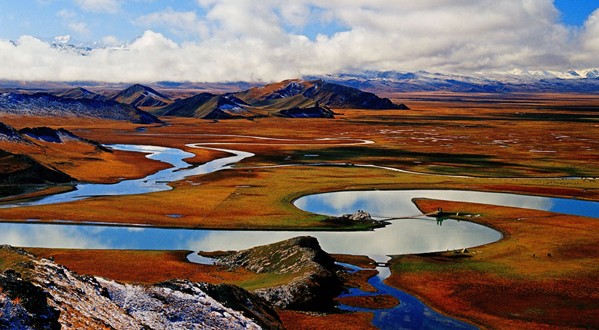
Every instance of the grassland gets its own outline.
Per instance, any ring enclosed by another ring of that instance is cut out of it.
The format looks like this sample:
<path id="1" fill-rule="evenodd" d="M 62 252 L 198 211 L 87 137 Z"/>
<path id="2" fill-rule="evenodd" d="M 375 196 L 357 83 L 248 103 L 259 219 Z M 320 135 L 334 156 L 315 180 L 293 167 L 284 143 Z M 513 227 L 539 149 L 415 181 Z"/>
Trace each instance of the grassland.
<path id="1" fill-rule="evenodd" d="M 377 111 L 337 110 L 336 119 L 296 119 L 270 118 L 213 122 L 193 119 L 167 118 L 168 126 L 147 126 L 143 132 L 134 124 L 77 120 L 1 118 L 5 122 L 17 128 L 28 126 L 64 127 L 80 136 L 104 143 L 128 143 L 157 145 L 181 148 L 196 155 L 187 161 L 199 164 L 225 155 L 217 151 L 186 147 L 190 143 L 221 143 L 208 146 L 242 150 L 257 154 L 236 165 L 235 169 L 190 178 L 172 184 L 174 190 L 143 195 L 93 198 L 66 204 L 0 210 L 2 221 L 24 221 L 32 217 L 44 221 L 65 220 L 195 228 L 256 229 L 358 229 L 333 227 L 322 222 L 323 217 L 298 210 L 289 202 L 305 194 L 329 191 L 368 189 L 461 189 L 522 193 L 599 200 L 599 128 L 596 106 L 599 95 L 491 95 L 425 94 L 385 94 L 409 105 L 412 110 Z M 502 241 L 475 250 L 476 254 L 458 258 L 453 255 L 405 256 L 395 259 L 390 283 L 417 295 L 439 310 L 490 328 L 555 328 L 574 325 L 598 327 L 589 320 L 596 319 L 599 301 L 597 286 L 599 257 L 593 228 L 598 220 L 483 205 L 448 203 L 442 209 L 483 214 L 476 220 L 500 230 L 506 234 Z M 185 263 L 184 252 L 94 251 L 38 251 L 41 255 L 53 256 L 78 272 L 101 275 L 125 281 L 154 282 L 176 277 L 213 282 L 235 283 L 254 288 L 286 280 L 272 277 L 262 278 L 252 273 L 234 273 Z M 123 152 L 99 157 L 80 157 L 82 150 L 60 150 L 37 156 L 83 181 L 113 181 L 117 178 L 142 177 L 164 166 L 137 154 Z M 319 317 L 284 311 L 281 316 L 287 325 L 329 325 L 351 316 L 361 326 L 369 322 L 368 314 Z M 425 174 L 395 172 L 379 168 L 362 168 L 350 165 L 310 166 L 322 162 L 387 166 Z M 254 139 L 247 136 L 294 139 L 286 142 Z M 373 144 L 351 144 L 357 139 L 371 140 Z M 420 205 L 424 210 L 437 204 L 422 201 Z M 368 276 L 352 280 L 359 286 Z M 346 141 L 324 140 L 318 138 L 352 139 Z M 166 216 L 175 212 L 183 216 L 176 218 Z M 285 167 L 269 167 L 273 165 L 293 165 Z"/>
<path id="2" fill-rule="evenodd" d="M 599 324 L 596 316 L 599 311 L 599 250 L 596 245 L 599 235 L 595 229 L 599 223 L 599 219 L 563 215 L 544 212 L 476 204 L 428 200 L 418 200 L 417 204 L 425 211 L 435 210 L 439 207 L 448 212 L 471 212 L 482 215 L 475 222 L 499 229 L 504 235 L 504 239 L 496 243 L 471 249 L 468 253 L 449 252 L 395 257 L 392 261 L 392 275 L 386 282 L 418 296 L 432 306 L 448 314 L 457 316 L 488 328 L 508 328 L 529 329 L 552 328 L 597 328 Z"/>

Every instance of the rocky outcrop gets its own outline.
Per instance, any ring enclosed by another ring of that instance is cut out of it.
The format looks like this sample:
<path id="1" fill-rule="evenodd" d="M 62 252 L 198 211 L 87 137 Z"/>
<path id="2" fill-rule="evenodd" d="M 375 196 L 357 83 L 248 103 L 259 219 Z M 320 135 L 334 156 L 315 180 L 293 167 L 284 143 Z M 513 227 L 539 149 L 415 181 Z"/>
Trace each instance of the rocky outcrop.
<path id="1" fill-rule="evenodd" d="M 359 210 L 352 214 L 345 214 L 338 217 L 330 217 L 326 219 L 326 221 L 338 224 L 350 225 L 355 224 L 364 224 L 371 225 L 374 227 L 382 227 L 386 225 L 386 222 L 373 219 L 371 215 L 367 211 Z"/>
<path id="2" fill-rule="evenodd" d="M 166 284 L 150 286 L 123 284 L 97 277 L 79 276 L 48 259 L 38 259 L 22 250 L 2 246 L 1 253 L 9 259 L 20 259 L 16 266 L 22 274 L 10 269 L 0 275 L 0 306 L 2 314 L 0 321 L 0 328 L 17 329 L 206 329 L 260 329 L 260 326 L 239 312 L 224 306 L 202 290 L 200 284 L 184 281 L 173 281 Z"/>
<path id="3" fill-rule="evenodd" d="M 23 280 L 20 274 L 10 270 L 0 275 L 0 287 L 3 289 L 0 292 L 0 329 L 60 329 L 61 327 L 58 321 L 59 311 L 48 305 L 47 301 L 48 295 L 44 290 L 28 281 Z"/>
<path id="4" fill-rule="evenodd" d="M 227 307 L 241 312 L 245 316 L 250 318 L 262 327 L 266 329 L 283 329 L 283 326 L 278 315 L 272 306 L 262 298 L 255 294 L 234 285 L 220 284 L 198 283 L 203 291 Z M 170 281 L 164 284 L 159 285 L 172 285 Z"/>
<path id="5" fill-rule="evenodd" d="M 286 284 L 254 290 L 253 292 L 275 306 L 284 309 L 311 310 L 329 310 L 333 305 L 333 298 L 342 292 L 342 282 L 337 273 L 338 268 L 335 264 L 333 258 L 322 250 L 315 237 L 303 236 L 268 245 L 255 247 L 247 250 L 240 251 L 218 259 L 217 264 L 233 267 L 241 267 L 257 273 L 269 273 L 291 275 L 296 276 Z"/>
<path id="6" fill-rule="evenodd" d="M 106 290 L 108 298 L 117 306 L 145 326 L 152 329 L 260 329 L 260 327 L 250 319 L 244 316 L 239 312 L 226 307 L 204 292 L 198 283 L 186 281 L 172 281 L 165 284 L 153 286 L 144 286 L 119 283 L 101 278 L 97 278 L 98 283 Z"/>

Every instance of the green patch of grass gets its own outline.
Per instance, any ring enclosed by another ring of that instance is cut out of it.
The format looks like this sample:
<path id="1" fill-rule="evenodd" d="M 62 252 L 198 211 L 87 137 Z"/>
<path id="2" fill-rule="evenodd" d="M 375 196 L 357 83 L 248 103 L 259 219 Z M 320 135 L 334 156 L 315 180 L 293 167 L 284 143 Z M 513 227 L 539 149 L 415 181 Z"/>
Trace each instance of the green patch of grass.
<path id="1" fill-rule="evenodd" d="M 489 263 L 479 260 L 473 261 L 470 255 L 450 252 L 427 255 L 417 257 L 417 259 L 409 258 L 411 259 L 400 258 L 400 262 L 392 264 L 392 272 L 397 273 L 406 272 L 410 273 L 425 272 L 448 272 L 471 271 L 486 273 L 492 273 L 509 277 L 513 276 L 506 268 L 494 263 Z"/>
<path id="2" fill-rule="evenodd" d="M 250 291 L 282 285 L 288 284 L 292 280 L 298 276 L 298 274 L 285 274 L 265 273 L 257 274 L 254 278 L 234 283 L 231 283 Z"/>
<path id="3" fill-rule="evenodd" d="M 0 272 L 4 272 L 9 269 L 11 269 L 24 274 L 27 272 L 27 262 L 30 260 L 25 256 L 20 254 L 13 250 L 5 249 L 7 248 L 0 247 Z"/>

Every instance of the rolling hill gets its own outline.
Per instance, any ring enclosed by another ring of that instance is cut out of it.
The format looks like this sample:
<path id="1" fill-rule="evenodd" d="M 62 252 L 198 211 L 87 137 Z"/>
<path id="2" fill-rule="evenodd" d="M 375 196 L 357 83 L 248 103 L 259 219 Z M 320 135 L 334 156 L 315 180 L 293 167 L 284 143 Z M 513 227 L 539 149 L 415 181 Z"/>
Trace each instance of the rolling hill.
<path id="1" fill-rule="evenodd" d="M 37 184 L 50 182 L 55 183 L 62 183 L 75 181 L 75 179 L 64 173 L 58 170 L 45 165 L 26 155 L 16 154 L 0 149 L 0 184 Z M 0 193 L 0 196 L 5 195 Z"/>
<path id="2" fill-rule="evenodd" d="M 107 99 L 105 96 L 97 93 L 92 92 L 84 88 L 80 87 L 76 87 L 68 90 L 64 92 L 57 94 L 57 96 L 62 98 L 81 99 L 86 99 L 103 101 Z"/>
<path id="3" fill-rule="evenodd" d="M 342 109 L 405 109 L 405 106 L 395 104 L 388 99 L 379 97 L 372 93 L 362 91 L 355 88 L 333 83 L 329 83 L 322 80 L 314 80 L 310 81 L 298 80 L 288 80 L 260 87 L 252 88 L 246 91 L 234 94 L 239 98 L 255 106 L 260 106 L 279 109 L 283 108 L 298 107 L 302 108 L 317 105 Z"/>
<path id="4" fill-rule="evenodd" d="M 173 102 L 170 98 L 149 87 L 138 84 L 135 84 L 119 92 L 110 98 L 111 100 L 136 107 L 143 108 L 150 108 L 163 107 Z"/>

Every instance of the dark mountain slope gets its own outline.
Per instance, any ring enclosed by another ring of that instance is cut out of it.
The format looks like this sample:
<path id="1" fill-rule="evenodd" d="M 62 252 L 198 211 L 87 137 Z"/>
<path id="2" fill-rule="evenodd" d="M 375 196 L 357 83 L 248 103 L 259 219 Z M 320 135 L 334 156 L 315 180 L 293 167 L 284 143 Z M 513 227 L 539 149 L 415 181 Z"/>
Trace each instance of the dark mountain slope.
<path id="1" fill-rule="evenodd" d="M 56 183 L 61 183 L 75 181 L 75 179 L 64 173 L 42 164 L 30 157 L 25 155 L 14 154 L 0 149 L 0 184 L 35 184 L 51 182 Z"/>
<path id="2" fill-rule="evenodd" d="M 75 99 L 58 97 L 47 93 L 21 94 L 11 92 L 0 95 L 0 113 L 16 115 L 31 116 L 77 117 L 106 119 L 126 121 L 145 124 L 161 122 L 155 116 L 131 106 L 113 101 L 105 101 L 86 99 Z"/>
<path id="3" fill-rule="evenodd" d="M 314 106 L 317 102 L 321 106 L 348 109 L 354 108 L 359 109 L 401 109 L 400 105 L 393 104 L 389 99 L 379 97 L 372 93 L 362 91 L 358 89 L 328 82 L 321 80 L 306 81 L 300 80 L 288 80 L 260 87 L 253 88 L 246 91 L 234 94 L 237 97 L 254 106 L 265 106 L 282 109 L 282 108 Z"/>
<path id="4" fill-rule="evenodd" d="M 31 128 L 27 127 L 22 129 L 18 131 L 21 135 L 33 139 L 46 142 L 56 143 L 75 142 L 79 142 L 91 145 L 97 149 L 102 151 L 111 152 L 111 150 L 105 147 L 101 144 L 95 141 L 87 139 L 80 137 L 65 129 L 64 128 L 54 129 L 47 127 L 37 127 Z"/>
<path id="5" fill-rule="evenodd" d="M 138 84 L 135 84 L 121 91 L 109 99 L 114 101 L 126 104 L 136 107 L 149 108 L 162 107 L 172 103 L 172 100 L 168 97 L 149 87 Z"/>
<path id="6" fill-rule="evenodd" d="M 167 106 L 160 109 L 155 112 L 157 115 L 170 116 L 193 117 L 203 118 L 205 116 L 209 113 L 202 110 L 202 107 L 216 96 L 215 94 L 204 92 L 188 98 L 178 100 Z"/>
<path id="7" fill-rule="evenodd" d="M 15 142 L 24 142 L 26 141 L 23 137 L 17 130 L 12 127 L 1 122 L 0 123 L 0 141 Z"/>

